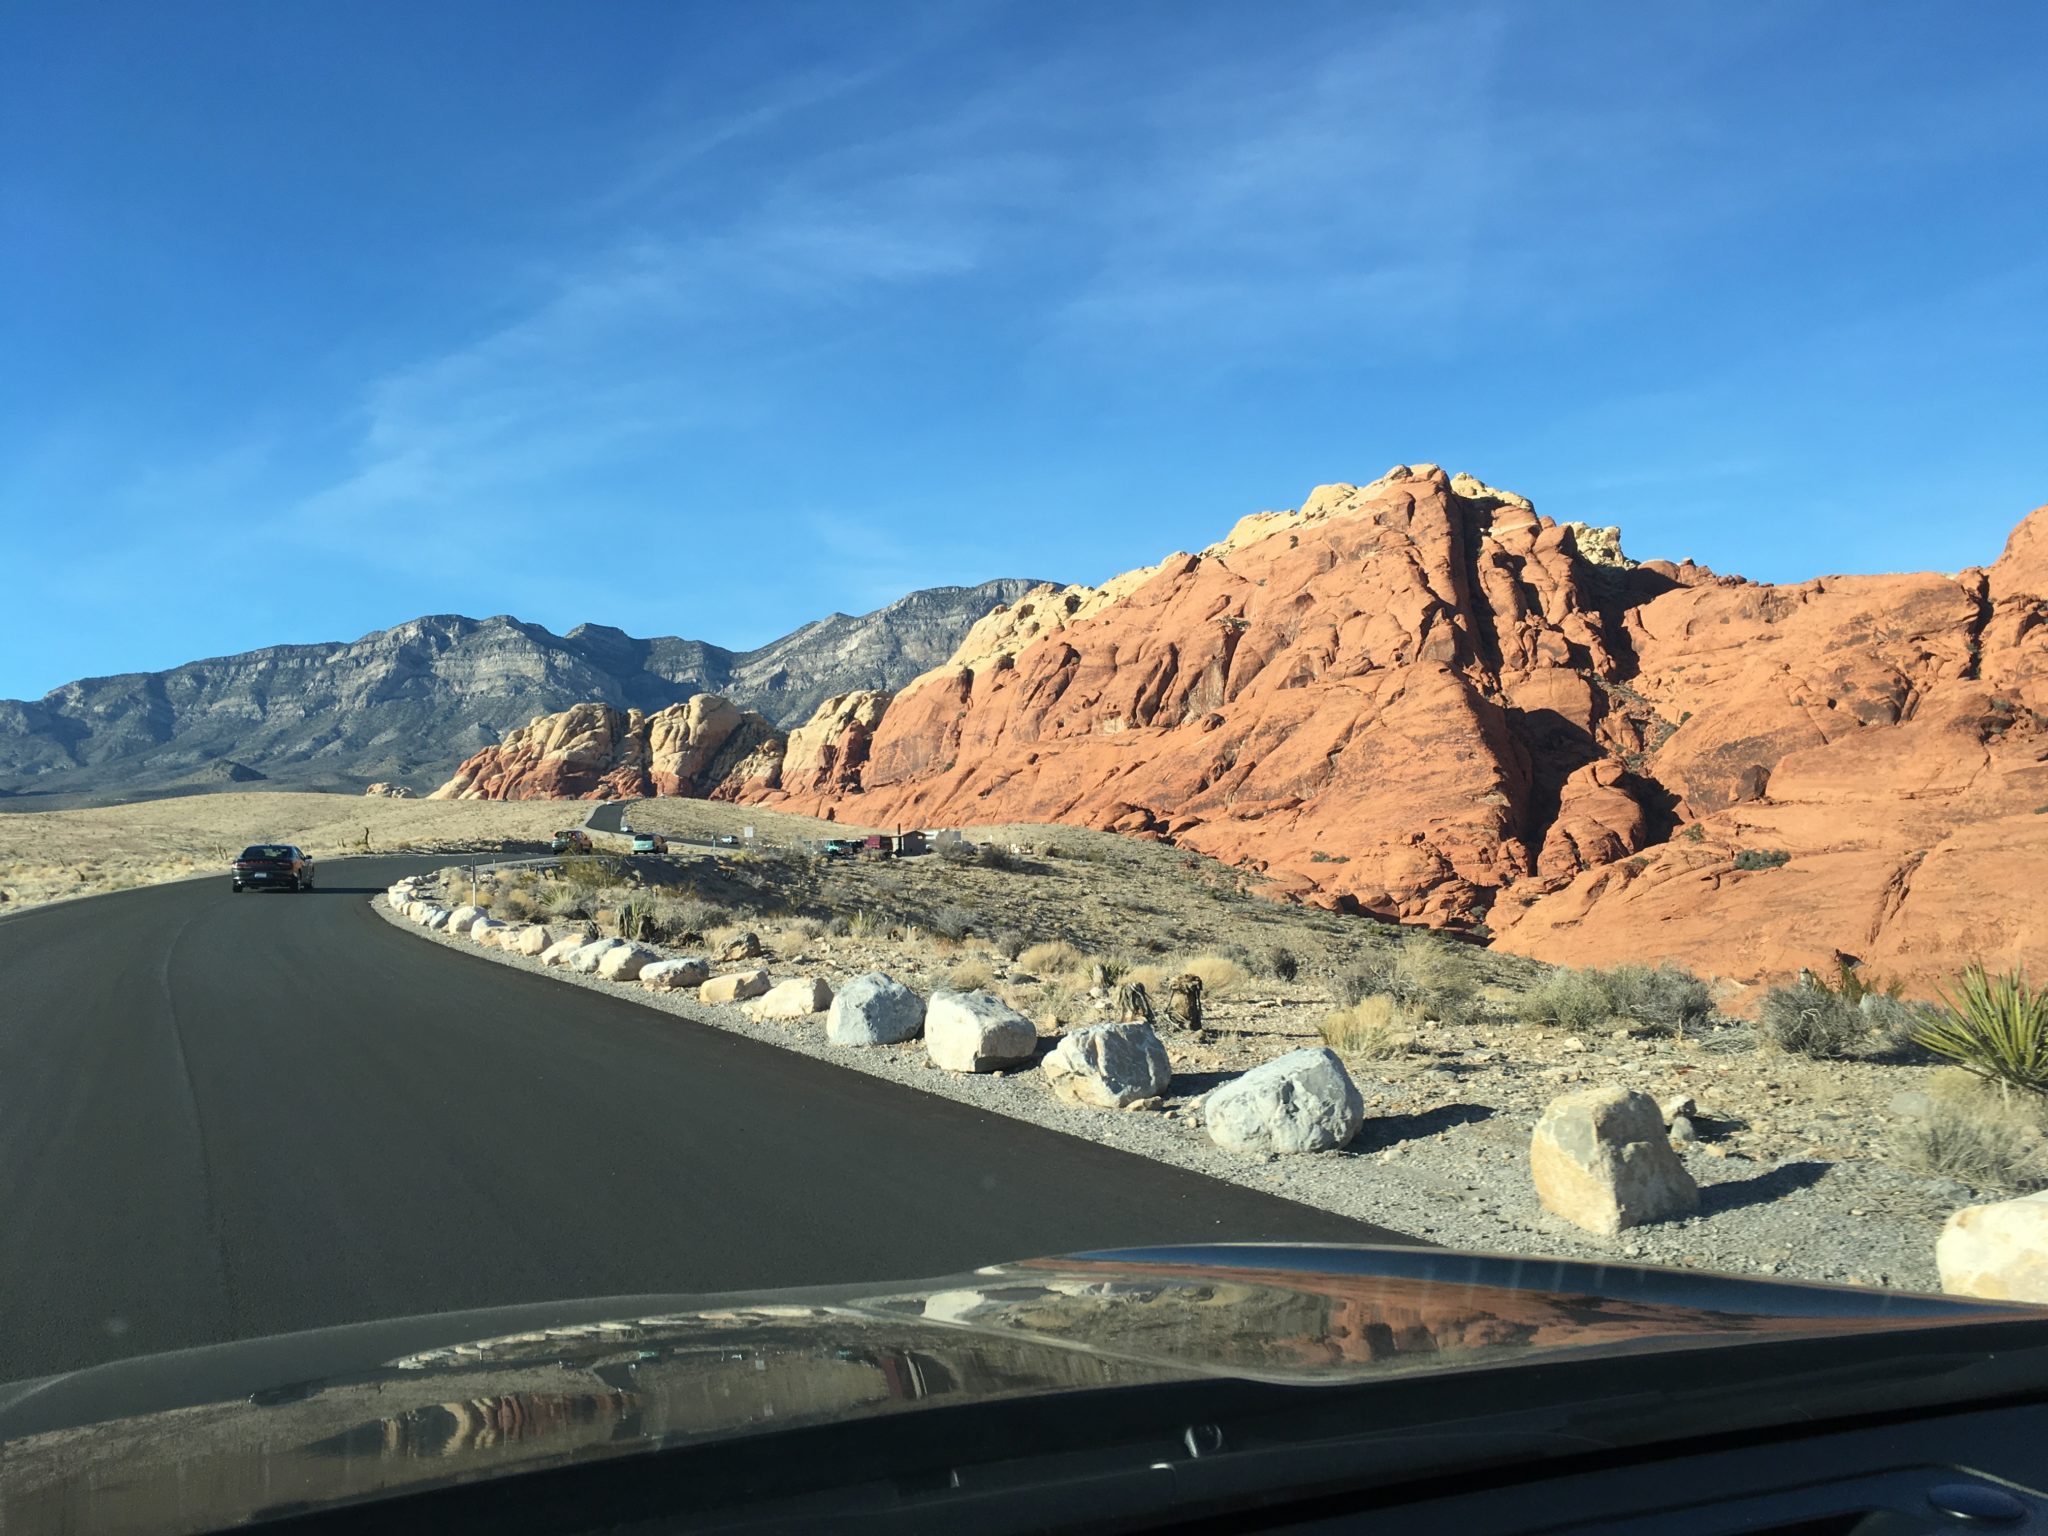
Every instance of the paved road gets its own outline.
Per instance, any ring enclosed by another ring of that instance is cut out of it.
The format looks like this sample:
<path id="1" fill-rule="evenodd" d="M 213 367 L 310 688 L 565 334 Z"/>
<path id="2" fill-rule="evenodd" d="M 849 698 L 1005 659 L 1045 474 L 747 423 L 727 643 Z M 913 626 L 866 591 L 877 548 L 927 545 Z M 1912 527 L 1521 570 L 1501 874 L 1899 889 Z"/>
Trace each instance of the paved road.
<path id="1" fill-rule="evenodd" d="M 368 895 L 432 859 L 325 861 L 317 892 L 231 895 L 224 879 L 156 887 L 26 913 L 0 922 L 0 1381 L 141 1353 L 371 1318 L 598 1295 L 726 1290 L 938 1275 L 990 1262 L 1105 1245 L 1228 1239 L 1389 1241 L 1389 1233 L 984 1112 L 428 943 L 390 927 L 367 906 Z"/>

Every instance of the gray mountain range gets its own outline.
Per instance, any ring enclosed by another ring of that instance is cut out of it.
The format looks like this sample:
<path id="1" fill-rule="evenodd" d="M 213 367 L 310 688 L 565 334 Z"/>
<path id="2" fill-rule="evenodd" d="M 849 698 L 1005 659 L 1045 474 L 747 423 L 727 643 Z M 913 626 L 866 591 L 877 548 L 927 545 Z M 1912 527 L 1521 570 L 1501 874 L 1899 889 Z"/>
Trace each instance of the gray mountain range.
<path id="1" fill-rule="evenodd" d="M 804 721 L 825 698 L 854 689 L 896 688 L 950 656 L 974 621 L 1035 585 L 1028 579 L 998 579 L 975 586 L 921 589 L 865 616 L 831 615 L 746 652 L 677 637 L 635 638 L 613 628 L 585 623 L 564 635 L 510 617 L 427 616 L 344 643 L 276 646 L 157 671 L 75 681 L 36 701 L 0 700 L 0 793 L 19 806 L 244 786 L 356 791 L 381 779 L 425 792 L 444 780 L 460 760 L 536 716 L 589 700 L 652 711 L 701 692 L 718 692 L 786 727 Z"/>

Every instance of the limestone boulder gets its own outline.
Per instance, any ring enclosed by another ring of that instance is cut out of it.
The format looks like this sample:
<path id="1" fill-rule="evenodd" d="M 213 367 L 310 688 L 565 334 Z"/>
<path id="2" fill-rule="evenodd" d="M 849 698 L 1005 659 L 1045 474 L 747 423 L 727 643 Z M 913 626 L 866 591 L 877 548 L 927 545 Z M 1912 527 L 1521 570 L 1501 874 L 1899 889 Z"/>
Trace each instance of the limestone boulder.
<path id="1" fill-rule="evenodd" d="M 516 928 L 500 939 L 499 948 L 522 955 L 537 957 L 548 947 L 550 941 L 546 928 L 540 925 L 528 924 Z"/>
<path id="2" fill-rule="evenodd" d="M 1547 1106 L 1532 1136 L 1531 1171 L 1543 1208 L 1594 1234 L 1611 1237 L 1626 1228 L 1690 1214 L 1699 1208 L 1699 1188 L 1669 1141 L 1660 1107 L 1652 1097 L 1637 1091 L 1608 1085 L 1561 1096 Z"/>
<path id="3" fill-rule="evenodd" d="M 763 995 L 770 989 L 771 982 L 767 970 L 756 968 L 726 973 L 712 977 L 700 985 L 698 995 L 701 1003 L 713 1005 L 730 1004 Z"/>
<path id="4" fill-rule="evenodd" d="M 474 905 L 465 904 L 455 907 L 451 912 L 445 931 L 456 934 L 467 935 L 476 922 L 486 917 L 484 910 Z"/>
<path id="5" fill-rule="evenodd" d="M 486 947 L 497 947 L 500 939 L 507 930 L 509 925 L 501 921 L 485 916 L 479 918 L 471 924 L 467 936 L 476 944 Z"/>
<path id="6" fill-rule="evenodd" d="M 643 987 L 653 991 L 681 990 L 698 988 L 710 977 L 709 964 L 702 957 L 682 957 L 659 960 L 647 965 L 640 971 L 638 979 Z"/>
<path id="7" fill-rule="evenodd" d="M 541 963 L 547 966 L 566 966 L 571 958 L 591 940 L 582 934 L 568 934 L 551 940 L 539 955 Z"/>
<path id="8" fill-rule="evenodd" d="M 1942 1287 L 1946 1293 L 2048 1305 L 2048 1190 L 2023 1197 L 1966 1207 L 1950 1216 L 1936 1243 L 1936 1259 Z"/>
<path id="9" fill-rule="evenodd" d="M 569 955 L 565 963 L 570 971 L 582 974 L 596 974 L 607 955 L 614 951 L 632 948 L 625 941 L 613 938 L 604 938 L 581 944 Z"/>
<path id="10" fill-rule="evenodd" d="M 645 946 L 628 943 L 621 943 L 605 952 L 599 959 L 595 973 L 602 980 L 622 982 L 636 980 L 648 965 L 661 959 L 660 952 Z"/>
<path id="11" fill-rule="evenodd" d="M 1046 1057 L 1040 1069 L 1054 1093 L 1071 1102 L 1116 1109 L 1164 1094 L 1171 1082 L 1172 1072 L 1169 1054 L 1151 1026 L 1143 1023 L 1091 1025 L 1068 1034 Z"/>
<path id="12" fill-rule="evenodd" d="M 1036 1054 L 1037 1036 L 1035 1025 L 993 995 L 983 991 L 942 991 L 934 992 L 925 1009 L 924 1038 L 928 1055 L 937 1066 L 956 1072 L 983 1073 L 1027 1064 Z"/>
<path id="13" fill-rule="evenodd" d="M 829 1008 L 833 1000 L 833 990 L 824 980 L 817 978 L 793 978 L 778 983 L 746 1006 L 749 1016 L 759 1020 L 786 1020 L 804 1018 Z"/>
<path id="14" fill-rule="evenodd" d="M 452 919 L 452 914 L 448 909 L 437 906 L 429 906 L 420 919 L 421 926 L 431 931 L 446 931 Z"/>
<path id="15" fill-rule="evenodd" d="M 1331 1150 L 1348 1145 L 1364 1121 L 1363 1099 L 1337 1055 L 1326 1048 L 1302 1048 L 1269 1061 L 1211 1091 L 1203 1101 L 1203 1118 L 1211 1141 L 1229 1151 L 1248 1154 L 1294 1154 Z"/>
<path id="16" fill-rule="evenodd" d="M 842 1046 L 869 1046 L 893 1044 L 917 1038 L 924 1031 L 925 1002 L 917 993 L 882 972 L 868 972 L 848 980 L 831 999 L 825 1033 L 829 1043 Z"/>

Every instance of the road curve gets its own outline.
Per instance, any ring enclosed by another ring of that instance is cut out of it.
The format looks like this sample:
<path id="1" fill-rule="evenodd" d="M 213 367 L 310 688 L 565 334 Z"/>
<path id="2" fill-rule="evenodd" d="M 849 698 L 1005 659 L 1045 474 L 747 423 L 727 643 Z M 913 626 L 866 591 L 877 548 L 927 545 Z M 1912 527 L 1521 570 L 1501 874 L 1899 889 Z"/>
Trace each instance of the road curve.
<path id="1" fill-rule="evenodd" d="M 1002 1260 L 1101 1246 L 1221 1240 L 1408 1241 L 1395 1234 L 983 1111 L 414 938 L 373 913 L 367 899 L 398 876 L 447 860 L 391 857 L 324 861 L 317 892 L 231 895 L 224 875 L 27 911 L 0 926 L 0 1382 L 137 1354 L 381 1317 L 608 1294 L 719 1291 L 939 1275 Z"/>

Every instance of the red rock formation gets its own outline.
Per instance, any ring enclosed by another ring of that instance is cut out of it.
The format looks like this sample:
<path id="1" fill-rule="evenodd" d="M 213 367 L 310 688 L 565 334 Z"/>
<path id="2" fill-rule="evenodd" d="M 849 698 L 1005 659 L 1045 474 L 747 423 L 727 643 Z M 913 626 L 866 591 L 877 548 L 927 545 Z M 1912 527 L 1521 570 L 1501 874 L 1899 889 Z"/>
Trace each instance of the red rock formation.
<path id="1" fill-rule="evenodd" d="M 760 716 L 746 712 L 717 695 L 700 695 L 650 715 L 638 710 L 620 712 L 602 704 L 581 704 L 559 714 L 540 717 L 464 762 L 451 780 L 433 792 L 433 799 L 601 798 L 658 795 L 731 798 L 742 791 L 773 787 L 755 782 L 761 749 L 779 765 L 784 739 Z"/>
<path id="2" fill-rule="evenodd" d="M 1744 981 L 1827 963 L 1839 951 L 1924 982 L 1976 957 L 2048 971 L 2048 936 L 2031 895 L 2047 886 L 2048 762 L 2048 508 L 2031 515 L 1988 570 L 1758 585 L 1693 566 L 1627 560 L 1614 530 L 1553 523 L 1519 498 L 1426 466 L 1398 469 L 1367 487 L 1320 487 L 1300 511 L 1246 517 L 1223 542 L 1091 588 L 1039 588 L 975 626 L 955 658 L 890 698 L 864 694 L 831 701 L 787 743 L 759 736 L 693 791 L 880 825 L 1054 821 L 1173 841 L 1264 874 L 1268 893 L 1408 921 L 1491 930 L 1505 948 L 1572 963 L 1672 957 Z M 480 754 L 448 788 L 580 782 L 652 762 L 564 728 L 561 747 Z M 1743 850 L 1790 853 L 1779 868 L 1737 870 Z"/>

